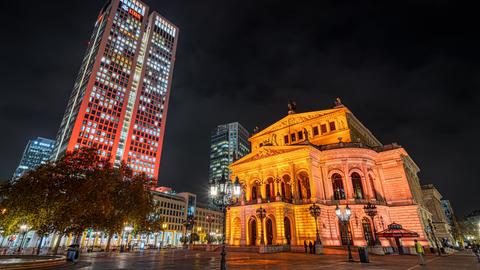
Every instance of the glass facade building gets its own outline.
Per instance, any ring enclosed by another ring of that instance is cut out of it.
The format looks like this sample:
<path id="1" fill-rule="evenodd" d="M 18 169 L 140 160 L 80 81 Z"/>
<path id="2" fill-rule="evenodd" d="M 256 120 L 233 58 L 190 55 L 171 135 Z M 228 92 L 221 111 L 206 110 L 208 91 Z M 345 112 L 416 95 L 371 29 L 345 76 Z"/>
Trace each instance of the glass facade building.
<path id="1" fill-rule="evenodd" d="M 237 122 L 235 122 L 217 126 L 213 131 L 211 135 L 210 163 L 209 174 L 209 181 L 211 182 L 215 179 L 221 178 L 222 174 L 229 175 L 228 166 L 236 160 L 244 156 L 250 152 L 250 146 L 248 141 L 249 133 L 242 125 Z"/>
<path id="2" fill-rule="evenodd" d="M 93 31 L 62 120 L 57 137 L 52 159 L 56 160 L 66 152 L 83 147 L 92 147 L 98 149 L 99 154 L 109 159 L 118 167 L 122 161 L 126 162 L 135 174 L 144 173 L 155 182 L 158 175 L 160 163 L 171 83 L 177 43 L 178 28 L 156 12 L 149 12 L 147 4 L 134 0 L 109 0 L 102 8 L 95 23 Z"/>
<path id="3" fill-rule="evenodd" d="M 22 156 L 20 163 L 13 176 L 13 181 L 19 178 L 27 171 L 32 170 L 43 164 L 48 161 L 53 150 L 54 145 L 55 141 L 48 139 L 38 137 L 29 141 L 27 145 Z"/>

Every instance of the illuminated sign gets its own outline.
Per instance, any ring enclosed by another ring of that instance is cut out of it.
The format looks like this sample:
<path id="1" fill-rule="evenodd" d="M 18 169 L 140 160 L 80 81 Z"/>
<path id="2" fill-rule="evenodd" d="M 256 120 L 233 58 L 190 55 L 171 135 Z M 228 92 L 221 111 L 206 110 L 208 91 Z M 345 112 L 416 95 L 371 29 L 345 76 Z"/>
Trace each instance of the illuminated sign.
<path id="1" fill-rule="evenodd" d="M 130 8 L 128 11 L 129 15 L 130 14 L 139 20 L 141 20 L 141 16 L 142 17 L 139 13 L 134 10 Z"/>

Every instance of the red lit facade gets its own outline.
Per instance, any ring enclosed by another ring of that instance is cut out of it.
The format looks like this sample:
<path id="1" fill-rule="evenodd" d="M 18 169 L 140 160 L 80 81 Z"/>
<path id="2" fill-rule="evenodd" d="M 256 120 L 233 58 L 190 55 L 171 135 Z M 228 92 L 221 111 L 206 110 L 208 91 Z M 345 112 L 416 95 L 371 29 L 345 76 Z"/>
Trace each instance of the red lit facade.
<path id="1" fill-rule="evenodd" d="M 159 170 L 171 82 L 177 44 L 178 28 L 172 24 L 156 12 L 149 13 L 149 8 L 143 2 L 130 0 L 111 0 L 106 3 L 99 15 L 71 95 L 58 133 L 52 159 L 57 159 L 66 152 L 82 147 L 93 147 L 98 149 L 100 155 L 107 157 L 117 166 L 124 160 L 135 173 L 146 173 L 155 183 Z"/>

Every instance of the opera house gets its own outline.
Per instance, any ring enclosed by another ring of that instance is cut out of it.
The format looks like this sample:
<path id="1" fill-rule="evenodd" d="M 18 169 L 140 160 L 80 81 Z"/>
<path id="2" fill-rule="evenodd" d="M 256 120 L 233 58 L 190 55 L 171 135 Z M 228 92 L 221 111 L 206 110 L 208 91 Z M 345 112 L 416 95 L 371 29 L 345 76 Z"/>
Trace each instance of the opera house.
<path id="1" fill-rule="evenodd" d="M 231 172 L 230 178 L 239 180 L 243 191 L 239 202 L 228 209 L 226 223 L 227 227 L 226 238 L 229 245 L 244 246 L 265 245 L 301 246 L 316 239 L 316 229 L 315 220 L 310 213 L 309 209 L 314 203 L 320 207 L 320 215 L 318 219 L 318 229 L 322 244 L 326 246 L 338 246 L 347 244 L 349 237 L 355 246 L 374 246 L 374 229 L 378 232 L 386 230 L 388 225 L 393 223 L 400 224 L 406 229 L 417 233 L 419 237 L 396 240 L 384 237 L 378 237 L 383 248 L 399 246 L 408 247 L 413 246 L 413 239 L 417 239 L 424 245 L 429 245 L 427 233 L 428 221 L 431 215 L 423 203 L 421 186 L 417 175 L 420 170 L 404 148 L 395 143 L 383 145 L 337 98 L 334 108 L 330 109 L 300 113 L 295 112 L 295 106 L 290 103 L 288 115 L 280 120 L 250 137 L 251 153 L 236 161 L 230 166 Z M 346 227 L 340 222 L 335 212 L 337 205 L 343 209 L 348 205 L 351 210 L 351 217 Z M 368 202 L 375 205 L 378 213 L 373 219 L 367 215 L 364 209 Z M 266 210 L 265 215 L 261 222 L 256 212 L 261 207 Z"/>

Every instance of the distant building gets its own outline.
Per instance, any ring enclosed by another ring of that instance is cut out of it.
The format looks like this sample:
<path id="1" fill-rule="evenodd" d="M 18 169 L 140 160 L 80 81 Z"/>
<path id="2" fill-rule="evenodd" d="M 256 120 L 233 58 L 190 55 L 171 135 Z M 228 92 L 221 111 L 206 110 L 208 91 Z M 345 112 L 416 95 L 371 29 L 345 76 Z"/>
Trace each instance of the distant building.
<path id="1" fill-rule="evenodd" d="M 55 143 L 55 141 L 48 139 L 38 137 L 29 141 L 25 149 L 19 165 L 14 173 L 13 180 L 20 178 L 26 171 L 32 170 L 49 160 L 51 154 Z"/>
<path id="2" fill-rule="evenodd" d="M 179 246 L 183 244 L 180 240 L 183 235 L 190 235 L 190 230 L 186 231 L 183 224 L 189 215 L 193 216 L 195 223 L 191 231 L 199 234 L 201 242 L 206 242 L 206 235 L 209 234 L 217 238 L 223 234 L 223 212 L 210 209 L 206 206 L 198 204 L 195 193 L 183 192 L 177 194 L 171 188 L 163 187 L 150 190 L 157 207 L 156 211 L 166 224 L 165 230 L 148 234 L 144 233 L 139 237 L 131 238 L 132 246 L 137 247 Z M 84 247 L 89 246 L 95 241 L 95 248 L 104 248 L 106 244 L 108 237 L 105 232 L 100 232 L 96 234 L 83 234 L 84 239 L 79 242 Z M 32 239 L 25 244 L 26 249 L 33 249 L 37 244 L 40 238 L 33 230 L 27 233 L 27 239 Z M 114 234 L 111 244 L 111 249 L 118 249 L 121 241 L 125 241 L 126 236 L 120 235 Z M 62 236 L 60 246 L 67 246 L 72 244 L 73 238 L 68 236 Z M 11 245 L 5 240 L 10 237 L 6 235 L 0 235 L 0 248 Z M 45 247 L 51 246 L 55 242 L 52 235 L 43 240 Z"/>
<path id="3" fill-rule="evenodd" d="M 449 221 L 445 213 L 441 200 L 442 200 L 442 196 L 435 186 L 431 184 L 422 185 L 422 190 L 424 203 L 428 210 L 432 215 L 431 219 L 434 226 L 435 232 L 435 236 L 441 241 L 449 241 L 451 245 L 455 242 L 451 232 L 451 229 Z"/>
<path id="4" fill-rule="evenodd" d="M 463 240 L 461 236 L 461 232 L 460 227 L 452 207 L 450 201 L 446 199 L 442 199 L 441 202 L 445 215 L 450 226 L 450 231 L 455 241 L 459 244 L 464 241 Z"/>
<path id="5" fill-rule="evenodd" d="M 249 133 L 242 125 L 237 122 L 235 122 L 217 126 L 213 131 L 211 135 L 210 163 L 209 174 L 209 181 L 211 182 L 215 179 L 220 179 L 223 174 L 229 175 L 228 166 L 236 160 L 239 159 L 249 153 L 250 146 L 248 141 Z"/>

